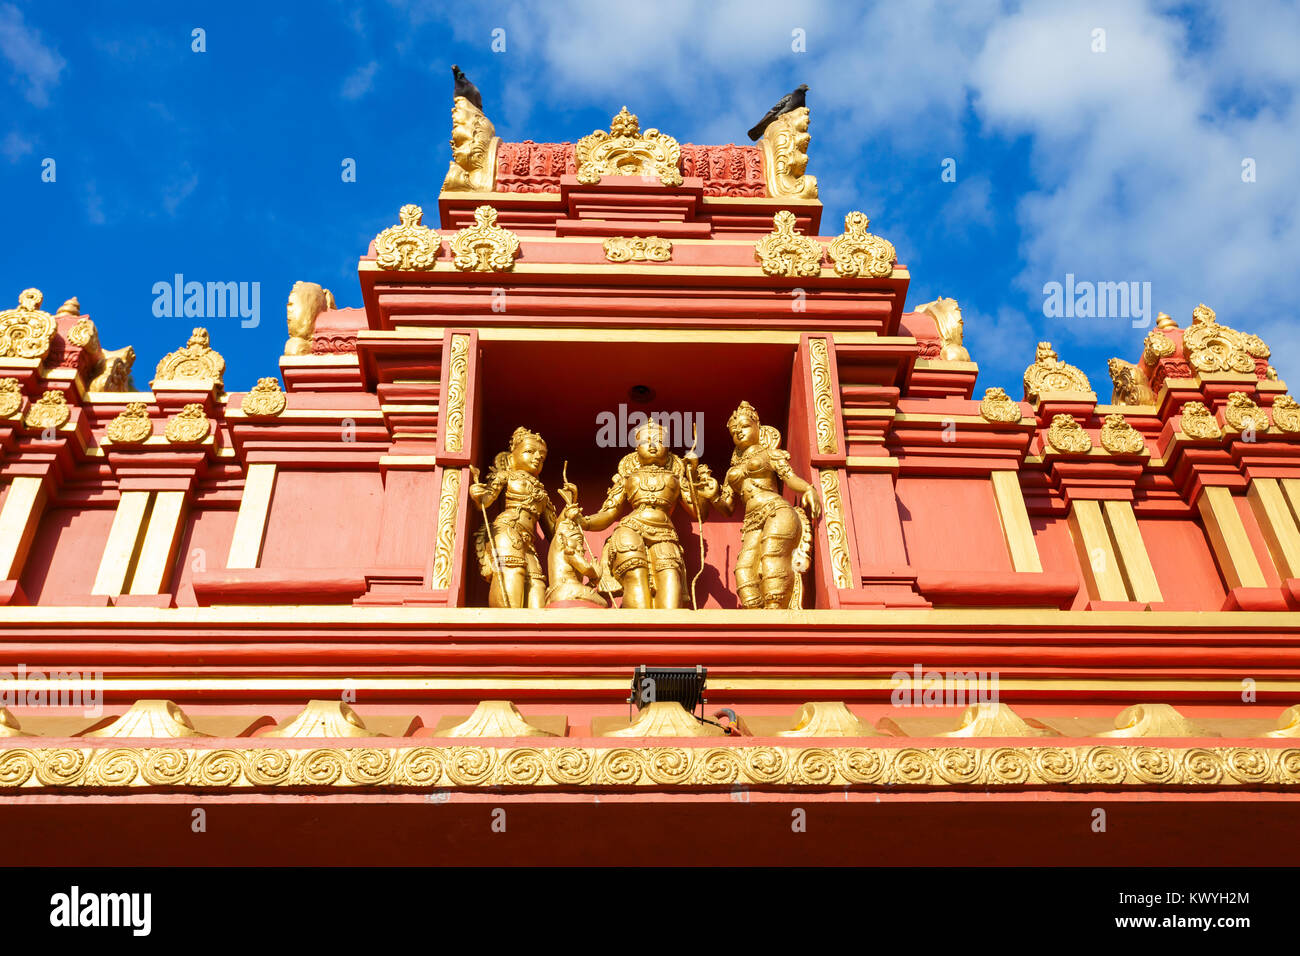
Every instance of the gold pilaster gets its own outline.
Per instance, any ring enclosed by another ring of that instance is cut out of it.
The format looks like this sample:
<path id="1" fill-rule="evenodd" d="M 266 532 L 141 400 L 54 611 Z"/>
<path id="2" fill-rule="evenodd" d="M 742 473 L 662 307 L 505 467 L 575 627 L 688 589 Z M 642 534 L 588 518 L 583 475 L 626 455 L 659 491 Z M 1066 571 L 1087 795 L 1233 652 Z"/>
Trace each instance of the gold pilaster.
<path id="1" fill-rule="evenodd" d="M 92 589 L 91 594 L 116 596 L 125 593 L 138 557 L 143 530 L 148 518 L 152 493 L 147 491 L 128 491 L 122 492 Z"/>
<path id="2" fill-rule="evenodd" d="M 1215 556 L 1229 589 L 1240 587 L 1266 587 L 1266 580 L 1250 542 L 1230 489 L 1221 486 L 1205 487 L 1197 503 Z"/>
<path id="3" fill-rule="evenodd" d="M 276 475 L 277 466 L 273 463 L 258 463 L 249 465 L 226 567 L 232 569 L 250 569 L 258 566 Z"/>
<path id="4" fill-rule="evenodd" d="M 1017 473 L 1013 471 L 993 471 L 991 477 L 999 518 L 1014 570 L 1018 572 L 1042 572 L 1042 566 Z"/>
<path id="5" fill-rule="evenodd" d="M 128 593 L 136 595 L 160 594 L 170 583 L 170 577 L 183 526 L 183 519 L 187 508 L 186 493 L 182 491 L 160 491 L 154 493 L 154 503 L 148 518 L 146 531 Z"/>
<path id="6" fill-rule="evenodd" d="M 0 569 L 3 573 L 3 579 L 10 580 L 20 577 L 31 544 L 36 532 L 47 498 L 44 479 L 32 476 L 18 476 L 13 479 L 0 512 Z"/>
<path id="7" fill-rule="evenodd" d="M 1268 478 L 1253 478 L 1248 489 L 1248 498 L 1264 535 L 1274 562 L 1282 578 L 1300 577 L 1300 531 L 1294 510 L 1295 500 L 1290 501 L 1278 479 Z M 1298 479 L 1285 479 L 1294 482 Z"/>
<path id="8" fill-rule="evenodd" d="M 1082 570 L 1087 578 L 1091 596 L 1096 600 L 1122 602 L 1130 600 L 1119 559 L 1105 521 L 1099 502 L 1092 500 L 1077 500 L 1071 503 L 1069 518 L 1070 528 Z"/>
<path id="9" fill-rule="evenodd" d="M 437 590 L 450 588 L 455 546 L 455 535 L 461 479 L 460 469 L 448 468 L 443 471 L 440 496 L 436 538 L 436 550 L 432 576 L 432 589 Z"/>
<path id="10" fill-rule="evenodd" d="M 1104 517 L 1110 529 L 1110 535 L 1117 551 L 1123 576 L 1132 600 L 1146 602 L 1161 602 L 1163 598 L 1130 501 L 1107 500 L 1103 504 Z"/>

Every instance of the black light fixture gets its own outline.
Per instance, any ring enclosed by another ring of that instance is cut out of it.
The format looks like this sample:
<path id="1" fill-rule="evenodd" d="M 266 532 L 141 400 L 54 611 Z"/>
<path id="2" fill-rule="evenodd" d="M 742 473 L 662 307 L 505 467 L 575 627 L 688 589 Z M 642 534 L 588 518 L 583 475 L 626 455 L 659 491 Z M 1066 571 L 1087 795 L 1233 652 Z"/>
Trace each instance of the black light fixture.
<path id="1" fill-rule="evenodd" d="M 704 722 L 705 690 L 708 670 L 699 664 L 694 667 L 655 667 L 640 665 L 634 671 L 629 699 L 629 721 L 634 717 L 633 704 L 637 713 L 648 704 L 658 701 L 676 701 L 689 713 Z"/>

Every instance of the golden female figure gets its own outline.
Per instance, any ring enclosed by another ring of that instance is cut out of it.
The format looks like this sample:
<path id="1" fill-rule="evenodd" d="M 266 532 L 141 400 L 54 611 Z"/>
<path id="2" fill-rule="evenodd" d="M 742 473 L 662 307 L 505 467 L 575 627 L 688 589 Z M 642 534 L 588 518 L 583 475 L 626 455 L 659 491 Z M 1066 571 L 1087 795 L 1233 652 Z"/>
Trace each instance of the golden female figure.
<path id="1" fill-rule="evenodd" d="M 637 449 L 622 459 L 600 511 L 590 516 L 582 515 L 576 504 L 577 488 L 569 483 L 560 491 L 568 504 L 565 510 L 585 530 L 604 530 L 627 511 L 614 532 L 607 538 L 601 562 L 622 589 L 624 608 L 681 608 L 685 574 L 684 554 L 671 517 L 679 501 L 690 515 L 697 518 L 718 491 L 717 482 L 692 453 L 681 459 L 667 450 L 662 426 L 652 419 L 636 430 Z"/>
<path id="2" fill-rule="evenodd" d="M 757 412 L 748 402 L 742 402 L 727 422 L 735 447 L 725 480 L 716 501 L 720 511 L 732 515 L 737 495 L 745 503 L 741 545 L 734 572 L 738 596 L 745 608 L 799 608 L 802 604 L 801 572 L 807 569 L 811 540 L 811 526 L 803 510 L 792 506 L 781 494 L 780 481 L 801 496 L 801 503 L 815 521 L 820 515 L 820 503 L 812 486 L 791 470 L 788 452 L 781 449 L 778 429 L 761 425 Z"/>
<path id="3" fill-rule="evenodd" d="M 535 528 L 540 519 L 547 533 L 553 531 L 556 515 L 554 505 L 538 476 L 545 462 L 547 447 L 540 435 L 520 426 L 512 435 L 509 451 L 497 455 L 484 483 L 474 482 L 468 491 L 471 498 L 483 511 L 504 493 L 502 509 L 491 523 L 491 537 L 484 525 L 476 532 L 476 548 L 483 577 L 490 581 L 489 602 L 490 607 L 544 608 L 547 583 L 534 543 Z"/>

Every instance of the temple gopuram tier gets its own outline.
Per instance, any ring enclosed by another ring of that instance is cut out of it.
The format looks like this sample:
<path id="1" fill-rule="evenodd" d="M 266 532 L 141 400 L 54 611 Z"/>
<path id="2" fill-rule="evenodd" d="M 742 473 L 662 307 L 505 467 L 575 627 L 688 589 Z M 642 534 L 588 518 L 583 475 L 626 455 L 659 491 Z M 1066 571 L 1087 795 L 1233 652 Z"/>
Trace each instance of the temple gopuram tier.
<path id="1" fill-rule="evenodd" d="M 1287 863 L 1300 769 L 1300 410 L 1244 316 L 1165 316 L 1111 368 L 1110 395 L 1046 343 L 1025 343 L 1024 382 L 980 390 L 954 297 L 908 307 L 909 272 L 861 211 L 827 223 L 808 164 L 808 109 L 780 115 L 755 146 L 682 144 L 626 111 L 575 143 L 503 143 L 478 107 L 455 99 L 451 163 L 435 208 L 406 204 L 358 260 L 362 308 L 338 308 L 330 291 L 304 280 L 290 291 L 285 352 L 249 392 L 224 390 L 223 330 L 198 328 L 158 365 L 147 392 L 132 384 L 133 349 L 107 350 L 75 298 L 50 315 L 34 288 L 0 316 L 0 686 L 0 807 L 9 862 L 514 862 Z M 235 840 L 187 840 L 192 807 L 217 805 Z M 492 843 L 499 807 L 515 839 Z M 1091 827 L 1097 806 L 1109 811 L 1109 834 Z"/>

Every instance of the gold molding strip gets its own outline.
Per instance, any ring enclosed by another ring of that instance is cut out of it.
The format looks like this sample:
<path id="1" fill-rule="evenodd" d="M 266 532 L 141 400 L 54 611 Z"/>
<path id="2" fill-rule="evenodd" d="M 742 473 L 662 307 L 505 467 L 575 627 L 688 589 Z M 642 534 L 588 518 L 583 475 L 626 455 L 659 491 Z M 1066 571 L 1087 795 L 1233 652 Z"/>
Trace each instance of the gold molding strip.
<path id="1" fill-rule="evenodd" d="M 478 328 L 479 341 L 615 343 L 684 344 L 757 344 L 798 346 L 804 329 L 726 329 L 716 330 L 694 329 L 614 328 L 547 328 L 501 325 Z M 446 328 L 438 326 L 407 326 L 399 323 L 391 330 L 360 330 L 358 340 L 364 342 L 378 342 L 411 338 L 433 341 L 442 340 Z M 881 336 L 874 332 L 854 331 L 835 331 L 836 342 L 851 345 L 909 346 L 916 344 L 916 339 L 909 336 Z M 294 410 L 288 410 L 278 417 L 288 416 Z"/>
<path id="2" fill-rule="evenodd" d="M 1121 571 L 1133 601 L 1150 602 L 1162 602 L 1163 598 L 1130 501 L 1108 500 L 1103 502 L 1103 512 L 1121 563 Z"/>
<path id="3" fill-rule="evenodd" d="M 188 506 L 186 491 L 156 491 L 135 570 L 129 586 L 129 593 L 135 595 L 160 595 L 170 584 L 170 577 L 184 526 L 184 517 Z"/>
<path id="4" fill-rule="evenodd" d="M 1119 560 L 1099 503 L 1094 500 L 1076 500 L 1070 503 L 1069 526 L 1081 569 L 1088 581 L 1091 596 L 1099 601 L 1125 602 L 1130 600 Z"/>
<path id="5" fill-rule="evenodd" d="M 815 420 L 815 429 L 818 451 L 823 454 L 835 454 L 839 450 L 837 426 L 835 420 L 836 404 L 831 385 L 832 381 L 828 342 L 826 338 L 811 338 L 809 342 L 810 372 L 813 389 L 813 401 Z"/>
<path id="6" fill-rule="evenodd" d="M 1204 489 L 1197 502 L 1213 551 L 1230 590 L 1239 587 L 1266 587 L 1267 583 L 1253 549 L 1230 489 L 1220 486 L 1211 486 Z"/>
<path id="7" fill-rule="evenodd" d="M 463 449 L 466 405 L 470 334 L 456 333 L 451 335 L 448 381 L 446 385 L 445 449 L 450 452 L 459 452 Z M 437 411 L 436 405 L 432 411 Z"/>
<path id="8" fill-rule="evenodd" d="M 102 747 L 14 748 L 0 750 L 0 791 L 157 788 L 196 790 L 399 788 L 565 788 L 614 787 L 666 788 L 791 786 L 812 788 L 877 787 L 942 788 L 1033 787 L 1043 788 L 1112 786 L 1211 789 L 1300 785 L 1300 749 L 1279 747 L 1157 747 L 1144 744 L 1087 746 L 889 747 L 668 746 L 652 747 L 491 747 L 471 746 L 259 748 Z"/>
<path id="9" fill-rule="evenodd" d="M 841 589 L 850 589 L 854 587 L 851 562 L 847 546 L 847 536 L 837 471 L 833 468 L 821 469 L 819 478 L 822 491 L 825 519 L 825 524 L 835 585 Z"/>
<path id="10" fill-rule="evenodd" d="M 47 498 L 45 483 L 42 478 L 31 476 L 18 476 L 13 478 L 0 511 L 0 572 L 5 580 L 17 579 L 21 576 L 27 555 L 38 528 Z"/>
<path id="11" fill-rule="evenodd" d="M 1039 572 L 1043 570 L 1017 472 L 1008 470 L 1000 470 L 991 472 L 991 477 L 998 514 L 1014 572 Z"/>
<path id="12" fill-rule="evenodd" d="M 142 538 L 142 533 L 149 517 L 152 493 L 148 491 L 123 491 L 121 495 L 92 589 L 91 594 L 115 596 L 125 593 L 138 559 Z"/>
<path id="13" fill-rule="evenodd" d="M 1300 529 L 1293 511 L 1294 503 L 1288 504 L 1288 498 L 1277 478 L 1253 478 L 1248 486 L 1248 498 L 1266 540 L 1272 557 L 1281 577 L 1285 579 L 1300 576 Z"/>
<path id="14" fill-rule="evenodd" d="M 436 537 L 436 551 L 432 577 L 432 590 L 439 590 L 449 588 L 451 579 L 455 546 L 455 536 L 460 486 L 460 469 L 448 468 L 443 471 L 441 486 Z"/>
<path id="15" fill-rule="evenodd" d="M 246 477 L 226 566 L 229 569 L 251 569 L 258 567 L 278 467 L 273 463 L 256 463 L 248 466 Z"/>

